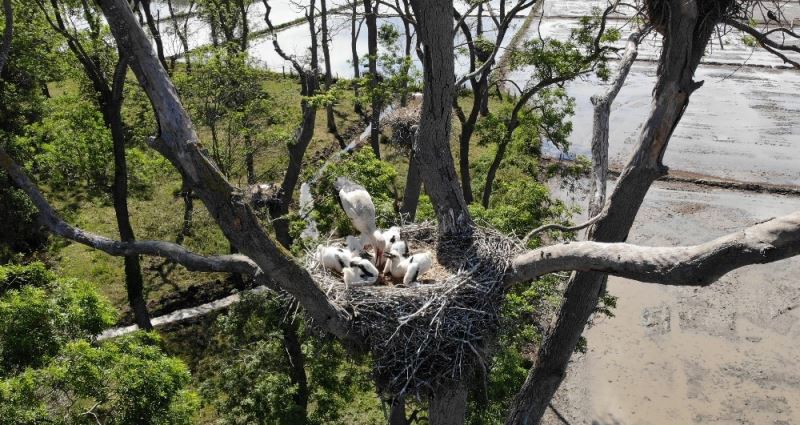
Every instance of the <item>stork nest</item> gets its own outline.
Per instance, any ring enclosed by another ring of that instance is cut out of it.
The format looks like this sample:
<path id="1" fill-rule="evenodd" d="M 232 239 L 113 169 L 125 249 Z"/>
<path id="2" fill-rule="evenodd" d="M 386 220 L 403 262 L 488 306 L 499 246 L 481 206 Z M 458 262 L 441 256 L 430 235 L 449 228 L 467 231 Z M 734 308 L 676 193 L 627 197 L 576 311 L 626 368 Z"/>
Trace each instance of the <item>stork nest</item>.
<path id="1" fill-rule="evenodd" d="M 412 253 L 428 250 L 434 255 L 433 268 L 421 276 L 421 284 L 415 287 L 406 287 L 392 283 L 386 275 L 382 284 L 345 288 L 341 276 L 322 267 L 314 255 L 306 255 L 306 267 L 331 300 L 353 314 L 355 331 L 366 337 L 374 362 L 374 375 L 380 391 L 387 395 L 410 395 L 425 399 L 435 389 L 471 379 L 475 371 L 486 371 L 488 367 L 487 347 L 497 330 L 504 291 L 503 279 L 514 255 L 523 250 L 518 241 L 491 229 L 476 227 L 470 236 L 439 238 L 435 224 L 423 223 L 402 226 L 401 237 L 408 242 Z M 330 242 L 344 244 L 339 240 Z"/>

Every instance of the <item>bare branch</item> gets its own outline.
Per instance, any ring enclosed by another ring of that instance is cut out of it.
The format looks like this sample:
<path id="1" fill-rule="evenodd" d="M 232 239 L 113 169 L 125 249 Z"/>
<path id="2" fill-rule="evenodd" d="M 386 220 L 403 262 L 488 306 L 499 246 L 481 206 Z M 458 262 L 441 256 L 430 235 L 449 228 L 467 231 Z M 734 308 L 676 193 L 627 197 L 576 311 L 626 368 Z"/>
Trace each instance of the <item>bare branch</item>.
<path id="1" fill-rule="evenodd" d="M 522 244 L 526 245 L 530 238 L 544 231 L 551 230 L 559 230 L 565 232 L 577 231 L 592 225 L 604 217 L 604 214 L 599 214 L 581 224 L 573 226 L 566 226 L 556 223 L 545 224 L 536 228 L 528 233 L 522 240 Z"/>
<path id="2" fill-rule="evenodd" d="M 506 279 L 507 284 L 530 280 L 548 273 L 559 271 L 595 271 L 646 282 L 674 285 L 703 286 L 708 285 L 730 271 L 747 265 L 773 262 L 800 254 L 800 211 L 761 223 L 703 244 L 685 247 L 644 247 L 626 243 L 605 243 L 590 241 L 567 243 L 540 248 L 521 255 L 513 260 L 511 272 Z"/>
<path id="3" fill-rule="evenodd" d="M 800 70 L 800 61 L 790 59 L 784 54 L 778 51 L 791 51 L 800 53 L 800 45 L 788 45 L 779 43 L 769 38 L 767 35 L 779 29 L 774 29 L 767 33 L 763 33 L 745 24 L 734 19 L 724 19 L 723 22 L 755 38 L 764 49 L 781 58 L 786 63 L 788 63 Z M 783 32 L 795 38 L 799 36 L 786 28 Z"/>
<path id="4" fill-rule="evenodd" d="M 103 236 L 84 231 L 65 222 L 50 205 L 36 186 L 24 172 L 4 150 L 0 149 L 0 168 L 4 169 L 11 177 L 17 186 L 27 194 L 39 211 L 40 220 L 52 233 L 115 256 L 144 255 L 156 256 L 168 259 L 180 264 L 192 271 L 209 272 L 225 272 L 255 275 L 261 272 L 257 265 L 245 255 L 229 255 L 207 256 L 197 254 L 177 244 L 163 241 L 145 240 L 126 242 L 117 241 Z"/>
<path id="5" fill-rule="evenodd" d="M 644 30 L 631 34 L 628 40 L 625 51 L 619 64 L 618 73 L 611 85 L 604 93 L 591 96 L 591 101 L 594 106 L 593 123 L 593 133 L 591 145 L 592 155 L 592 184 L 589 199 L 589 216 L 599 216 L 605 202 L 608 168 L 609 124 L 611 105 L 622 87 L 630 69 L 638 55 L 638 45 L 650 29 Z"/>

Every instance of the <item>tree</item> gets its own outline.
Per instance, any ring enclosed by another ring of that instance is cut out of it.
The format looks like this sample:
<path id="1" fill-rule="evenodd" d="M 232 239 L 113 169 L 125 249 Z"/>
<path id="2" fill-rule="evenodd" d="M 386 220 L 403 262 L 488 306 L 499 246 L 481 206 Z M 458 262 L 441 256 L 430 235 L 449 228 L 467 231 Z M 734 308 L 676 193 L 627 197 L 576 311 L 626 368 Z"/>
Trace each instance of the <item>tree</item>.
<path id="1" fill-rule="evenodd" d="M 643 128 L 637 149 L 590 231 L 590 241 L 543 246 L 516 256 L 503 278 L 505 286 L 524 285 L 551 272 L 576 271 L 566 290 L 555 323 L 543 340 L 536 362 L 511 406 L 507 423 L 537 422 L 559 384 L 589 316 L 595 308 L 607 274 L 664 284 L 707 285 L 724 273 L 747 264 L 770 262 L 800 254 L 800 212 L 771 220 L 704 244 L 691 247 L 639 247 L 623 243 L 650 184 L 667 171 L 661 160 L 675 125 L 679 122 L 692 92 L 701 86 L 691 79 L 716 24 L 739 11 L 733 2 L 711 5 L 673 0 L 663 16 L 660 8 L 650 9 L 649 20 L 665 39 L 650 118 Z M 237 271 L 252 274 L 256 281 L 291 294 L 315 324 L 340 340 L 345 347 L 356 352 L 364 350 L 363 338 L 352 330 L 352 317 L 323 293 L 305 269 L 274 243 L 253 212 L 199 147 L 194 127 L 170 80 L 124 0 L 100 0 L 100 4 L 121 50 L 131 56 L 131 67 L 151 101 L 160 123 L 160 134 L 154 146 L 187 177 L 227 237 L 244 255 L 202 256 L 171 243 L 159 241 L 136 241 L 118 242 L 77 229 L 60 219 L 21 168 L 4 151 L 0 151 L 0 165 L 31 198 L 51 231 L 117 256 L 132 253 L 165 256 L 197 270 Z M 436 213 L 440 237 L 470 244 L 474 229 L 456 174 L 449 146 L 451 110 L 454 93 L 452 28 L 440 23 L 452 21 L 452 2 L 448 0 L 412 1 L 424 61 L 424 98 L 418 138 L 414 149 L 420 160 L 420 172 Z M 447 387 L 433 388 L 429 396 L 429 422 L 436 425 L 464 423 L 468 395 L 466 382 L 458 381 Z"/>
<path id="2" fill-rule="evenodd" d="M 38 0 L 37 4 L 54 31 L 64 38 L 70 51 L 81 65 L 91 88 L 92 95 L 102 113 L 105 124 L 110 130 L 113 146 L 114 178 L 111 191 L 119 233 L 122 241 L 134 241 L 135 235 L 130 220 L 128 205 L 128 166 L 125 153 L 126 131 L 121 112 L 125 79 L 128 66 L 126 57 L 110 49 L 102 42 L 103 30 L 98 11 L 84 1 L 79 8 L 89 27 L 84 33 L 73 30 L 62 10 L 70 11 L 69 5 L 64 5 L 54 0 L 48 5 L 42 0 Z M 137 323 L 143 329 L 152 329 L 143 291 L 143 278 L 138 254 L 125 257 L 126 287 L 129 301 Z"/>
<path id="3" fill-rule="evenodd" d="M 190 376 L 185 365 L 177 359 L 163 355 L 156 334 L 136 334 L 101 344 L 93 343 L 94 336 L 114 322 L 115 314 L 110 304 L 97 293 L 92 284 L 80 280 L 58 278 L 41 263 L 0 266 L 0 408 L 0 424 L 41 423 L 85 423 L 87 418 L 100 423 L 154 423 L 187 424 L 198 405 L 197 395 L 185 389 Z"/>
<path id="4" fill-rule="evenodd" d="M 468 204 L 472 203 L 473 199 L 469 152 L 470 152 L 470 142 L 479 114 L 488 114 L 489 80 L 496 68 L 496 55 L 504 40 L 510 26 L 514 19 L 527 8 L 533 7 L 536 1 L 522 0 L 516 2 L 506 13 L 506 0 L 500 0 L 500 15 L 494 21 L 496 25 L 496 35 L 493 41 L 485 39 L 483 30 L 482 13 L 483 2 L 479 2 L 471 7 L 469 11 L 462 17 L 454 8 L 454 16 L 457 21 L 456 27 L 464 36 L 469 56 L 469 72 L 460 82 L 469 81 L 472 91 L 472 104 L 469 115 L 464 115 L 455 98 L 454 106 L 461 124 L 461 132 L 459 138 L 459 169 L 464 198 Z M 474 37 L 466 21 L 467 16 L 477 5 L 478 11 L 476 23 L 476 31 Z"/>

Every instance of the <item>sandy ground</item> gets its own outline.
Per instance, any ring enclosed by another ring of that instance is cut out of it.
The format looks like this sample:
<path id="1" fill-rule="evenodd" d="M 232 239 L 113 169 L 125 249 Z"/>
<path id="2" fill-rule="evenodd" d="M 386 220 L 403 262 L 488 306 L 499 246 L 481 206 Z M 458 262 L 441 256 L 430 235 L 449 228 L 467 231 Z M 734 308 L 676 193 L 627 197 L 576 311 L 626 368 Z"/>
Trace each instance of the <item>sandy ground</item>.
<path id="1" fill-rule="evenodd" d="M 576 355 L 553 406 L 563 416 L 560 420 L 551 410 L 547 423 L 594 424 L 661 424 L 694 423 L 791 424 L 800 423 L 800 290 L 800 259 L 791 259 L 768 265 L 751 266 L 732 272 L 708 288 L 668 287 L 612 278 L 609 283 L 609 291 L 619 298 L 615 318 L 602 318 L 586 331 L 589 349 L 585 355 Z M 657 183 L 648 196 L 631 233 L 631 242 L 647 245 L 673 245 L 698 243 L 768 218 L 800 209 L 800 197 L 787 197 L 722 190 L 710 190 L 691 186 Z"/>

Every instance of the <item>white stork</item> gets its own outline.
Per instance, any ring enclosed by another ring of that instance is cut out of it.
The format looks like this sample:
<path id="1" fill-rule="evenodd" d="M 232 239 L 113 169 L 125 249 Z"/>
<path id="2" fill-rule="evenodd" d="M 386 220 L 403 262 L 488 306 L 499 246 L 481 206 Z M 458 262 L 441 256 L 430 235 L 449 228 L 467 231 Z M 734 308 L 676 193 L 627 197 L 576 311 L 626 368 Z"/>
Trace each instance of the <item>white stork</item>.
<path id="1" fill-rule="evenodd" d="M 386 242 L 381 231 L 377 229 L 376 222 L 376 210 L 370 195 L 364 187 L 353 182 L 343 177 L 339 177 L 334 184 L 338 197 L 341 206 L 353 224 L 353 227 L 361 233 L 362 237 L 369 241 L 375 251 L 375 264 L 380 265 L 383 261 L 383 253 L 385 249 Z"/>
<path id="2" fill-rule="evenodd" d="M 347 289 L 352 285 L 369 285 L 375 283 L 379 277 L 379 271 L 370 261 L 359 257 L 353 257 L 350 262 L 348 267 L 344 268 L 343 277 L 345 285 L 345 289 Z"/>
<path id="3" fill-rule="evenodd" d="M 343 273 L 343 271 L 350 263 L 355 254 L 348 250 L 333 246 L 327 246 L 325 247 L 321 247 L 318 254 L 320 262 L 325 268 L 333 270 L 339 273 Z"/>
<path id="4" fill-rule="evenodd" d="M 389 248 L 384 254 L 387 258 L 386 264 L 384 268 L 384 272 L 389 274 L 396 279 L 400 279 L 404 277 L 406 273 L 408 264 L 405 260 L 409 255 L 409 249 L 407 243 L 404 241 L 394 242 L 390 250 Z"/>
<path id="5" fill-rule="evenodd" d="M 403 283 L 408 286 L 410 286 L 418 280 L 419 276 L 428 271 L 432 266 L 432 257 L 431 253 L 426 251 L 421 253 L 415 254 L 402 262 L 407 264 L 405 264 L 406 271 L 403 279 Z"/>
<path id="6" fill-rule="evenodd" d="M 385 252 L 390 251 L 394 243 L 401 241 L 400 228 L 396 226 L 393 226 L 386 230 L 382 233 L 385 241 Z"/>

